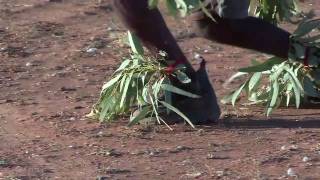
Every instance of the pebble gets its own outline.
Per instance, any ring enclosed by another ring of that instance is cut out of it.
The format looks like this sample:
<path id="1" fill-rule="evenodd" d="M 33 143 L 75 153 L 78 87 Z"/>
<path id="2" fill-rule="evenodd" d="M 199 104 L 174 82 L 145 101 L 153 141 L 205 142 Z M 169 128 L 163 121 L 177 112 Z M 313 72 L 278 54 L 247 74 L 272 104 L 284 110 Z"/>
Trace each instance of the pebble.
<path id="1" fill-rule="evenodd" d="M 198 60 L 201 58 L 201 55 L 197 53 L 195 53 L 194 58 Z"/>
<path id="2" fill-rule="evenodd" d="M 197 132 L 198 136 L 204 136 L 205 135 L 205 131 L 203 129 L 199 129 Z"/>
<path id="3" fill-rule="evenodd" d="M 194 173 L 189 173 L 185 175 L 188 177 L 193 178 L 197 178 L 201 176 L 203 174 L 200 172 L 196 172 Z"/>
<path id="4" fill-rule="evenodd" d="M 290 151 L 293 151 L 298 150 L 298 146 L 296 145 L 291 145 L 289 148 Z"/>
<path id="5" fill-rule="evenodd" d="M 109 174 L 117 174 L 128 173 L 132 171 L 126 169 L 112 168 L 108 167 L 106 170 L 106 173 Z"/>
<path id="6" fill-rule="evenodd" d="M 85 51 L 88 53 L 96 53 L 98 49 L 96 48 L 90 48 Z"/>
<path id="7" fill-rule="evenodd" d="M 99 176 L 95 179 L 98 180 L 107 180 L 111 178 L 110 176 Z"/>
<path id="8" fill-rule="evenodd" d="M 145 152 L 141 150 L 137 150 L 129 153 L 132 155 L 141 155 L 145 154 Z"/>
<path id="9" fill-rule="evenodd" d="M 171 153 L 177 153 L 188 150 L 191 150 L 192 148 L 184 146 L 178 146 L 173 150 L 168 151 Z"/>
<path id="10" fill-rule="evenodd" d="M 147 154 L 149 154 L 149 156 L 156 156 L 160 154 L 160 152 L 158 151 L 151 151 Z"/>
<path id="11" fill-rule="evenodd" d="M 112 149 L 108 151 L 106 151 L 105 155 L 113 157 L 118 157 L 122 156 L 122 153 L 120 152 L 115 151 L 117 150 Z"/>
<path id="12" fill-rule="evenodd" d="M 27 62 L 26 65 L 26 67 L 30 67 L 34 65 L 30 62 Z"/>
<path id="13" fill-rule="evenodd" d="M 213 153 L 209 153 L 207 156 L 207 159 L 215 159 L 215 155 Z"/>
<path id="14" fill-rule="evenodd" d="M 105 134 L 101 131 L 96 134 L 99 136 L 103 136 Z"/>
<path id="15" fill-rule="evenodd" d="M 178 164 L 181 166 L 184 166 L 192 164 L 192 161 L 189 159 L 185 159 L 187 160 L 184 160 Z"/>
<path id="16" fill-rule="evenodd" d="M 219 177 L 225 176 L 224 175 L 224 171 L 216 171 L 216 175 Z"/>
<path id="17" fill-rule="evenodd" d="M 310 158 L 306 156 L 304 157 L 303 157 L 302 161 L 305 162 L 311 161 L 310 160 Z"/>
<path id="18" fill-rule="evenodd" d="M 297 176 L 295 172 L 292 168 L 289 168 L 287 171 L 287 175 L 291 177 Z"/>
<path id="19" fill-rule="evenodd" d="M 294 151 L 298 150 L 298 146 L 296 145 L 292 145 L 288 147 L 286 147 L 285 145 L 281 147 L 281 150 L 284 151 L 285 150 Z"/>

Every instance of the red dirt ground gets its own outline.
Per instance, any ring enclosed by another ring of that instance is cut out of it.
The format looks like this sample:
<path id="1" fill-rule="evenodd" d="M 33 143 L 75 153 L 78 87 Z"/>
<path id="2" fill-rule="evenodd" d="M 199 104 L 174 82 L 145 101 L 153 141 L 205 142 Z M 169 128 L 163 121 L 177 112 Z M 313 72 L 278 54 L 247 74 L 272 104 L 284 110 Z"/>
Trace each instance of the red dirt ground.
<path id="1" fill-rule="evenodd" d="M 0 162 L 0 179 L 85 179 L 266 179 L 320 179 L 320 114 L 318 109 L 292 109 L 278 110 L 269 120 L 264 116 L 262 108 L 243 107 L 237 110 L 227 106 L 222 106 L 225 116 L 218 125 L 198 126 L 195 130 L 183 124 L 173 125 L 174 131 L 170 131 L 164 126 L 127 128 L 125 120 L 107 125 L 83 118 L 98 97 L 102 84 L 117 66 L 125 49 L 117 43 L 119 35 L 125 31 L 113 14 L 113 9 L 108 0 L 99 4 L 97 0 L 56 0 L 52 2 L 45 0 L 0 0 L 0 7 Z M 221 87 L 223 82 L 240 67 L 248 65 L 252 57 L 263 57 L 255 52 L 221 45 L 190 36 L 189 29 L 182 20 L 177 26 L 169 17 L 169 23 L 187 55 L 192 59 L 195 52 L 200 53 L 208 60 L 208 71 L 219 96 L 225 95 L 227 91 Z M 320 9 L 320 3 L 315 0 L 306 0 L 307 8 Z M 296 176 L 289 177 L 286 172 L 290 167 Z M 87 48 L 98 48 L 94 53 L 87 53 Z"/>

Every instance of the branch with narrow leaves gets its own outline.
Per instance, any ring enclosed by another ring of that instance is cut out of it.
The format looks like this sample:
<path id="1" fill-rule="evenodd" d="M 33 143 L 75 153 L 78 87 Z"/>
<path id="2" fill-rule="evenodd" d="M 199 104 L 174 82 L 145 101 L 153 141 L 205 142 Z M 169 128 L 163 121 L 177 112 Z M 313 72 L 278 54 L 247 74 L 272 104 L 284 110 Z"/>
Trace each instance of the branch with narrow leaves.
<path id="1" fill-rule="evenodd" d="M 128 39 L 131 49 L 131 54 L 129 58 L 126 58 L 112 76 L 110 80 L 104 84 L 98 101 L 94 106 L 88 117 L 98 119 L 102 122 L 109 122 L 115 120 L 119 117 L 131 114 L 129 124 L 129 126 L 139 123 L 140 121 L 153 116 L 159 124 L 165 124 L 171 129 L 160 115 L 172 113 L 176 113 L 186 121 L 190 126 L 195 127 L 192 123 L 190 119 L 186 116 L 178 109 L 172 105 L 171 98 L 172 94 L 177 94 L 191 98 L 199 98 L 199 96 L 173 86 L 170 82 L 170 77 L 173 77 L 177 79 L 182 83 L 191 83 L 191 79 L 184 73 L 184 66 L 175 69 L 173 73 L 169 74 L 167 72 L 167 64 L 165 60 L 165 53 L 161 52 L 159 53 L 159 57 L 154 57 L 150 55 L 145 55 L 143 47 L 137 37 L 129 32 L 128 35 Z"/>
<path id="2" fill-rule="evenodd" d="M 291 18 L 295 16 L 301 15 L 301 12 L 299 8 L 299 0 L 250 0 L 250 5 L 248 10 L 251 15 L 262 19 L 271 23 L 276 24 L 283 21 L 291 21 Z M 201 10 L 209 17 L 214 21 L 216 21 L 210 13 L 203 1 L 199 0 L 148 0 L 149 6 L 151 8 L 156 8 L 160 2 L 163 2 L 171 15 L 176 16 L 179 14 L 183 17 L 187 16 L 187 15 L 196 10 Z"/>
<path id="3" fill-rule="evenodd" d="M 239 72 L 232 76 L 227 83 L 230 83 L 240 77 L 247 76 L 246 80 L 238 88 L 233 91 L 222 100 L 222 103 L 231 103 L 234 107 L 243 93 L 247 101 L 244 105 L 262 104 L 266 106 L 266 114 L 269 116 L 277 107 L 284 105 L 289 106 L 294 103 L 297 108 L 299 108 L 305 96 L 317 98 L 320 98 L 320 34 L 319 30 L 320 26 L 320 20 L 303 20 L 291 37 L 291 47 L 288 59 L 273 57 L 261 63 L 255 60 L 252 61 L 252 66 L 250 67 L 239 69 Z M 308 66 L 306 66 L 306 61 L 308 62 Z M 309 51 L 306 49 L 312 49 Z"/>
<path id="4" fill-rule="evenodd" d="M 250 2 L 249 13 L 252 15 L 257 17 L 274 24 L 276 25 L 280 22 L 285 21 L 291 21 L 291 18 L 295 16 L 301 15 L 301 12 L 299 8 L 299 0 L 251 0 Z"/>

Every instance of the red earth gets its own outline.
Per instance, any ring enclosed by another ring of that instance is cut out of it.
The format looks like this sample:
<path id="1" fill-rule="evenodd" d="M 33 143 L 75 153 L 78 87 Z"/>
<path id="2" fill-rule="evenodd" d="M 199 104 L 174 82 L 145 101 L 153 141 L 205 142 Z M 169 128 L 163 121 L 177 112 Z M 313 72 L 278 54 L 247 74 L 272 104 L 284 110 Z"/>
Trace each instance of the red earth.
<path id="1" fill-rule="evenodd" d="M 102 1 L 92 0 L 0 0 L 0 7 L 0 163 L 0 179 L 10 180 L 51 179 L 176 179 L 320 179 L 320 113 L 318 109 L 280 109 L 270 118 L 264 117 L 264 109 L 260 107 L 241 107 L 236 110 L 229 106 L 222 105 L 224 116 L 217 125 L 199 126 L 195 129 L 183 124 L 172 125 L 173 131 L 168 130 L 165 126 L 136 126 L 132 128 L 126 127 L 126 118 L 110 124 L 102 124 L 84 117 L 97 99 L 103 82 L 110 76 L 119 63 L 122 57 L 127 51 L 127 47 L 121 45 L 120 37 L 127 31 L 116 18 L 109 0 Z M 257 52 L 222 45 L 194 37 L 184 20 L 177 21 L 167 18 L 169 24 L 187 56 L 192 60 L 195 53 L 199 53 L 207 59 L 210 78 L 220 98 L 229 91 L 221 86 L 239 67 L 247 66 L 252 58 L 266 58 Z M 315 9 L 316 16 L 320 16 L 320 2 L 313 0 L 305 0 L 305 9 Z"/>

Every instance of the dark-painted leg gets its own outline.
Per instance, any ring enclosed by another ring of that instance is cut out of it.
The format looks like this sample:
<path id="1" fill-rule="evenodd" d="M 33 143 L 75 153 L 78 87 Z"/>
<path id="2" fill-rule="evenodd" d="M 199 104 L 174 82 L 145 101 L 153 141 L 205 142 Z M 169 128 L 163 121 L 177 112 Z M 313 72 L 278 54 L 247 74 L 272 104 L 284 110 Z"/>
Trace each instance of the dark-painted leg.
<path id="1" fill-rule="evenodd" d="M 184 61 L 187 67 L 187 73 L 192 79 L 192 84 L 184 86 L 173 80 L 172 81 L 175 85 L 186 90 L 197 93 L 202 96 L 200 99 L 192 99 L 179 96 L 174 96 L 174 105 L 178 106 L 182 112 L 184 112 L 195 124 L 219 120 L 220 112 L 216 97 L 210 83 L 207 78 L 207 74 L 203 71 L 199 72 L 195 72 L 192 67 L 188 62 L 182 51 L 167 27 L 158 9 L 149 10 L 147 0 L 114 0 L 115 6 L 120 16 L 129 29 L 139 36 L 139 37 L 149 49 L 154 49 L 154 51 L 163 50 L 168 53 L 169 60 L 178 61 Z M 215 106 L 209 106 L 213 104 Z"/>
<path id="2" fill-rule="evenodd" d="M 189 73 L 194 71 L 181 50 L 173 36 L 167 27 L 165 22 L 160 13 L 158 9 L 149 9 L 148 4 L 148 0 L 114 0 L 114 4 L 116 8 L 119 15 L 123 21 L 125 25 L 139 37 L 149 49 L 154 51 L 155 54 L 160 50 L 165 51 L 168 55 L 168 60 L 173 61 L 183 61 L 187 65 Z"/>
<path id="3" fill-rule="evenodd" d="M 250 17 L 245 18 L 241 19 L 227 19 L 221 18 L 214 14 L 213 14 L 217 21 L 218 22 L 213 22 L 210 18 L 203 16 L 203 18 L 193 19 L 193 24 L 195 28 L 196 33 L 200 36 L 222 43 L 226 44 L 259 51 L 265 53 L 272 54 L 284 58 L 288 58 L 289 42 L 290 33 L 258 18 Z"/>

